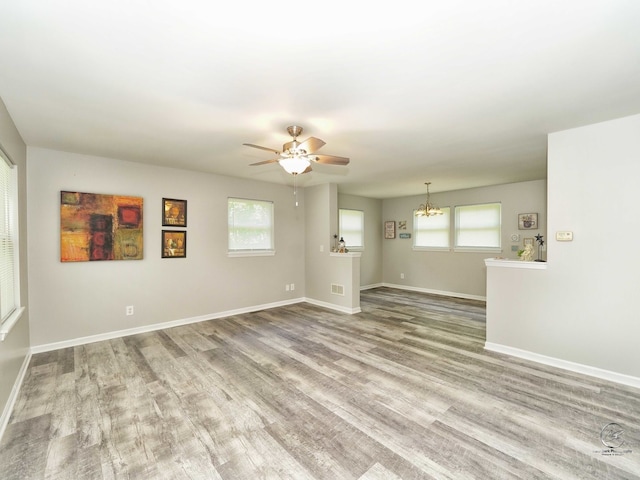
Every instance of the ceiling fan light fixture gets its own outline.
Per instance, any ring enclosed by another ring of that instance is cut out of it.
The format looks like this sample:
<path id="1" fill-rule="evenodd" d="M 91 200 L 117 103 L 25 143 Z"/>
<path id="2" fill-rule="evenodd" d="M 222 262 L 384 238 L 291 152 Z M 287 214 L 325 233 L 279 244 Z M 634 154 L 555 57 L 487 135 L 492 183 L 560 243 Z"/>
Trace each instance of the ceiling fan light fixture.
<path id="1" fill-rule="evenodd" d="M 304 172 L 310 165 L 310 160 L 305 156 L 293 156 L 279 159 L 279 163 L 287 173 L 292 174 L 300 174 Z"/>

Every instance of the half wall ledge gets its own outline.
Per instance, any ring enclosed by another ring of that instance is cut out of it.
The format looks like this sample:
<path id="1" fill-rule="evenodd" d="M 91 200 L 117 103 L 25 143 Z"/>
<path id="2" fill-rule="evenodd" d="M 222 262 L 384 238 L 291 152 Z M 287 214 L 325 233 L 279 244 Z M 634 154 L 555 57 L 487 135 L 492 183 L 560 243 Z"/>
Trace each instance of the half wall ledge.
<path id="1" fill-rule="evenodd" d="M 525 261 L 509 259 L 499 258 L 485 258 L 485 265 L 488 267 L 494 267 L 509 268 L 524 269 L 547 270 L 547 262 Z"/>

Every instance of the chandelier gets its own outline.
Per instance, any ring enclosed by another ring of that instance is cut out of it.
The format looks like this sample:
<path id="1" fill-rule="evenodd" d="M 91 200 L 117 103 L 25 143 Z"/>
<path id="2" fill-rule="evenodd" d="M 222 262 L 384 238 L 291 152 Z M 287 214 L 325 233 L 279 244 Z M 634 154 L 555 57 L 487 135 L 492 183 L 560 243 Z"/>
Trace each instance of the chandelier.
<path id="1" fill-rule="evenodd" d="M 438 207 L 433 205 L 430 201 L 430 197 L 429 186 L 432 182 L 426 182 L 425 185 L 427 185 L 427 196 L 425 204 L 421 204 L 415 212 L 415 216 L 421 217 L 424 216 L 430 217 L 431 216 L 441 215 L 443 214 L 442 210 Z"/>

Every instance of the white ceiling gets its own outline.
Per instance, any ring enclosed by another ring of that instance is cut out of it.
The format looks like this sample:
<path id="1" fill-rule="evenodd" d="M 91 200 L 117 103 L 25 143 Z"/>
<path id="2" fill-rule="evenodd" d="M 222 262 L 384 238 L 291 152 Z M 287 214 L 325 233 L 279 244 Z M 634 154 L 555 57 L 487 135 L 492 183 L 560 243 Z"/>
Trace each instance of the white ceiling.
<path id="1" fill-rule="evenodd" d="M 246 142 L 278 149 L 290 139 L 285 128 L 295 123 L 306 128 L 300 139 L 313 135 L 327 142 L 319 153 L 351 157 L 349 167 L 317 165 L 312 173 L 300 177 L 303 186 L 335 181 L 343 193 L 384 198 L 425 193 L 424 181 L 432 181 L 431 192 L 546 178 L 546 133 L 640 113 L 640 2 L 636 0 L 495 0 L 399 1 L 376 3 L 339 1 L 305 2 L 216 2 L 209 0 L 3 0 L 0 6 L 0 94 L 27 145 L 289 184 L 293 181 L 277 164 L 255 167 L 247 165 L 274 157 L 267 152 L 242 146 Z"/>

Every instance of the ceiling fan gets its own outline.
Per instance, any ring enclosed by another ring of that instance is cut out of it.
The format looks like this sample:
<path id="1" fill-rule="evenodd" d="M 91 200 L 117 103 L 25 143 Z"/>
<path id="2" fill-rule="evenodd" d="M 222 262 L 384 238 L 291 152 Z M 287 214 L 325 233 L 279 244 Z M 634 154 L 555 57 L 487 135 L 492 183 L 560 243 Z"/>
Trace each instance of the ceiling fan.
<path id="1" fill-rule="evenodd" d="M 317 163 L 335 165 L 347 165 L 349 162 L 349 158 L 315 153 L 326 143 L 322 140 L 314 137 L 311 137 L 301 142 L 296 139 L 303 132 L 303 128 L 299 126 L 290 126 L 286 128 L 288 132 L 293 138 L 293 140 L 284 144 L 281 151 L 270 148 L 248 143 L 244 143 L 243 145 L 275 153 L 279 158 L 272 159 L 251 164 L 249 166 L 255 166 L 278 162 L 287 173 L 294 175 L 303 174 L 312 171 L 311 163 Z"/>

